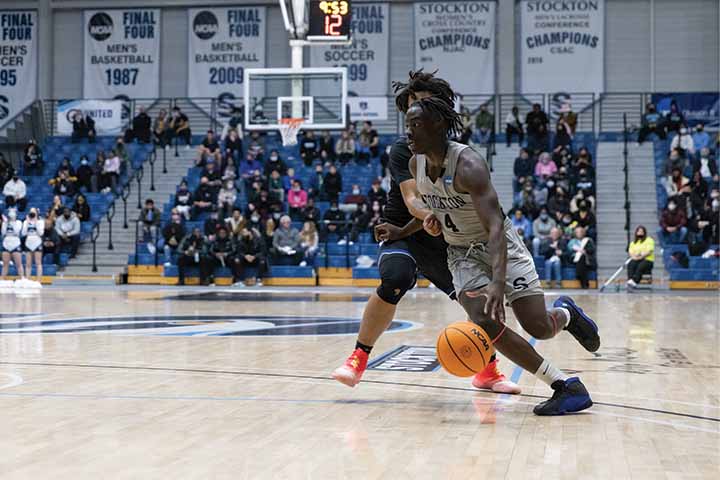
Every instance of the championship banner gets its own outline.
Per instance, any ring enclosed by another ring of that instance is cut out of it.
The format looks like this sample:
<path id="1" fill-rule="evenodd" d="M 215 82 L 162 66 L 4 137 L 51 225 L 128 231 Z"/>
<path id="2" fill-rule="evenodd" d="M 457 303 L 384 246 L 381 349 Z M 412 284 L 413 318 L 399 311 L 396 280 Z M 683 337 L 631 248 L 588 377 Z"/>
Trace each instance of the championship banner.
<path id="1" fill-rule="evenodd" d="M 347 67 L 348 91 L 349 95 L 370 96 L 377 96 L 388 95 L 390 86 L 389 79 L 389 38 L 390 14 L 389 3 L 373 3 L 371 4 L 352 4 L 352 10 L 351 33 L 352 43 L 348 45 L 315 45 L 310 48 L 310 63 L 312 67 Z"/>
<path id="2" fill-rule="evenodd" d="M 84 61 L 83 92 L 84 98 L 98 99 L 125 98 L 156 98 L 160 96 L 160 61 L 159 57 L 160 49 L 161 26 L 159 9 L 129 9 L 125 10 L 84 10 Z"/>
<path id="3" fill-rule="evenodd" d="M 520 3 L 521 15 L 521 89 L 523 93 L 602 93 L 604 88 L 605 0 L 524 0 Z M 569 98 L 575 111 L 581 111 L 583 106 Z"/>
<path id="4" fill-rule="evenodd" d="M 122 132 L 123 121 L 122 116 L 123 106 L 123 102 L 119 100 L 71 100 L 58 103 L 56 119 L 57 130 L 59 135 L 71 135 L 73 131 L 73 127 L 72 120 L 76 113 L 81 113 L 83 116 L 90 115 L 95 122 L 95 129 L 98 136 L 106 135 L 111 136 L 120 135 Z"/>
<path id="5" fill-rule="evenodd" d="M 221 117 L 229 117 L 231 108 L 237 104 L 239 106 L 242 93 L 245 68 L 263 68 L 266 64 L 266 7 L 251 7 L 189 9 L 189 39 L 188 98 L 216 98 L 220 99 Z"/>
<path id="6" fill-rule="evenodd" d="M 387 120 L 388 116 L 388 100 L 386 96 L 380 97 L 348 97 L 347 101 L 350 109 L 350 121 L 366 121 Z"/>
<path id="7" fill-rule="evenodd" d="M 414 3 L 415 33 L 415 66 L 431 72 L 437 69 L 439 76 L 449 81 L 455 91 L 463 95 L 490 94 L 495 93 L 495 43 L 496 1 L 444 1 L 446 2 Z"/>
<path id="8" fill-rule="evenodd" d="M 36 99 L 38 66 L 37 61 L 37 13 L 33 11 L 0 11 L 0 127 L 5 124 Z"/>

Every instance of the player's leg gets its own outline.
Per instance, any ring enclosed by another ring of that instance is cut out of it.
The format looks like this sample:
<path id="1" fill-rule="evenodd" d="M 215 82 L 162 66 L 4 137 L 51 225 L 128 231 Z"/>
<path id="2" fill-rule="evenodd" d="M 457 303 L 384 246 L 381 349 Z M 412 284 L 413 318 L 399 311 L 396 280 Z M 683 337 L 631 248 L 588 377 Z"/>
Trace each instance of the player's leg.
<path id="1" fill-rule="evenodd" d="M 364 311 L 355 348 L 344 364 L 336 369 L 331 376 L 336 380 L 353 388 L 359 382 L 366 368 L 369 355 L 375 343 L 393 320 L 396 310 L 396 306 L 406 292 L 414 287 L 416 279 L 416 262 L 408 252 L 405 242 L 395 242 L 389 246 L 381 247 L 379 266 L 381 284 L 369 299 Z"/>
<path id="2" fill-rule="evenodd" d="M 17 274 L 20 279 L 25 279 L 25 273 L 22 261 L 22 252 L 18 249 L 12 253 L 12 258 L 17 270 Z"/>
<path id="3" fill-rule="evenodd" d="M 36 275 L 38 283 L 42 283 L 43 271 L 42 255 L 43 255 L 42 251 L 42 247 L 37 248 L 39 249 L 29 254 L 34 258 L 36 269 Z M 28 271 L 28 277 L 30 274 L 31 270 Z"/>

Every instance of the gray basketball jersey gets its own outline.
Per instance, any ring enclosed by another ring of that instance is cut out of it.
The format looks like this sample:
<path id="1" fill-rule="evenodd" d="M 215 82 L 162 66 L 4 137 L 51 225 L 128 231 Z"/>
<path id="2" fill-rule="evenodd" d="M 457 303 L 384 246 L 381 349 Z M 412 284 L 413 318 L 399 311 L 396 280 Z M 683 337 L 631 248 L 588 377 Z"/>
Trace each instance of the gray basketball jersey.
<path id="1" fill-rule="evenodd" d="M 470 147 L 450 140 L 444 163 L 444 173 L 433 183 L 427 175 L 427 164 L 425 155 L 416 155 L 416 179 L 417 187 L 423 201 L 436 216 L 441 223 L 444 237 L 448 244 L 459 246 L 469 246 L 474 243 L 488 242 L 488 233 L 480 221 L 469 194 L 457 192 L 453 185 L 459 157 L 463 150 Z M 505 228 L 511 227 L 509 220 L 505 218 Z"/>

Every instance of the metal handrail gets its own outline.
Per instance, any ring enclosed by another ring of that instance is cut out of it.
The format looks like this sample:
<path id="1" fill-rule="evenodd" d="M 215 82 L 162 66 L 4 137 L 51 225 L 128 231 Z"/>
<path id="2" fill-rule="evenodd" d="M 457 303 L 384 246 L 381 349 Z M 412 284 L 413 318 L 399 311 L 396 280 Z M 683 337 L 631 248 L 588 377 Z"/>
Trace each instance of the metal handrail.
<path id="1" fill-rule="evenodd" d="M 623 158 L 624 164 L 623 168 L 624 176 L 624 190 L 625 200 L 624 204 L 625 214 L 625 225 L 627 246 L 629 246 L 631 236 L 630 232 L 631 226 L 631 205 L 629 189 L 629 164 L 628 159 L 629 153 L 628 149 L 629 139 L 629 134 L 630 134 L 627 123 L 627 115 L 623 114 Z"/>
<path id="2" fill-rule="evenodd" d="M 116 208 L 115 207 L 115 202 L 116 198 L 110 205 L 106 213 L 106 218 L 108 222 L 108 245 L 107 249 L 113 251 L 114 247 L 112 240 L 112 221 L 114 217 Z"/>
<path id="3" fill-rule="evenodd" d="M 150 191 L 154 191 L 156 190 L 155 185 L 155 171 L 154 166 L 157 156 L 156 152 L 157 151 L 153 150 L 149 153 L 148 158 L 148 159 L 150 166 L 150 179 L 151 177 Z"/>
<path id="4" fill-rule="evenodd" d="M 98 270 L 97 266 L 96 253 L 96 246 L 97 240 L 100 234 L 100 226 L 99 222 L 93 225 L 91 235 L 91 239 L 93 251 L 92 260 L 92 272 L 97 272 Z"/>

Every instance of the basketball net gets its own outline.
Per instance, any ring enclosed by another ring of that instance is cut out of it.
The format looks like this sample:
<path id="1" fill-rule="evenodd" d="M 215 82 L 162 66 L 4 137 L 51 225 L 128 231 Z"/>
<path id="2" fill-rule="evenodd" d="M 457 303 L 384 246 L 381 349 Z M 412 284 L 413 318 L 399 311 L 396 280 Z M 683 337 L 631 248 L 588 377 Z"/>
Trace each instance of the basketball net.
<path id="1" fill-rule="evenodd" d="M 297 137 L 298 133 L 303 124 L 304 118 L 280 118 L 280 134 L 281 132 L 283 146 L 290 146 L 298 144 Z"/>

